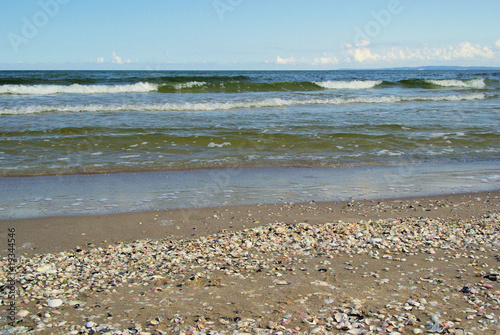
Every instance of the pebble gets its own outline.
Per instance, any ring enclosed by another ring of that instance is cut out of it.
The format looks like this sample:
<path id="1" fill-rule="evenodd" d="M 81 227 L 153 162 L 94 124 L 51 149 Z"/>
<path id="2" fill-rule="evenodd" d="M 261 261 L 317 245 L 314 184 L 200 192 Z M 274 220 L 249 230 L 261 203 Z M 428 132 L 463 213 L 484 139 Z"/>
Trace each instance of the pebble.
<path id="1" fill-rule="evenodd" d="M 96 322 L 90 321 L 86 323 L 85 326 L 87 328 L 92 328 L 98 325 L 95 323 Z"/>
<path id="2" fill-rule="evenodd" d="M 36 271 L 43 274 L 44 273 L 54 273 L 58 272 L 56 270 L 52 268 L 52 265 L 46 264 L 37 268 Z"/>
<path id="3" fill-rule="evenodd" d="M 336 256 L 363 254 L 384 263 L 371 276 L 373 287 L 365 288 L 376 292 L 365 294 L 363 300 L 351 299 L 337 303 L 336 295 L 303 297 L 318 299 L 325 309 L 316 315 L 305 313 L 299 326 L 286 320 L 299 319 L 293 315 L 282 319 L 285 313 L 276 306 L 269 308 L 268 319 L 223 317 L 193 324 L 193 318 L 186 315 L 171 317 L 172 322 L 152 317 L 145 322 L 159 329 L 167 323 L 169 331 L 198 334 L 209 333 L 218 325 L 224 325 L 218 334 L 241 333 L 299 333 L 396 334 L 407 333 L 422 334 L 427 321 L 429 326 L 426 330 L 432 332 L 452 330 L 457 334 L 457 325 L 435 311 L 447 303 L 429 292 L 419 292 L 404 286 L 392 292 L 392 301 L 383 308 L 371 311 L 366 305 L 377 298 L 376 290 L 382 290 L 391 285 L 399 285 L 395 280 L 381 277 L 395 271 L 402 272 L 406 264 L 398 262 L 405 253 L 405 260 L 416 254 L 432 254 L 436 263 L 443 253 L 450 256 L 470 257 L 471 270 L 478 271 L 477 279 L 485 282 L 464 282 L 458 287 L 445 286 L 447 278 L 439 275 L 440 269 L 429 263 L 425 272 L 417 273 L 420 269 L 409 266 L 403 272 L 419 280 L 448 295 L 456 295 L 470 305 L 472 312 L 465 317 L 485 321 L 480 327 L 492 329 L 498 320 L 498 312 L 491 313 L 499 303 L 490 278 L 496 279 L 494 272 L 485 273 L 480 255 L 472 253 L 472 246 L 500 246 L 499 215 L 492 213 L 486 217 L 449 225 L 440 219 L 416 218 L 405 218 L 357 224 L 338 222 L 319 224 L 277 222 L 236 232 L 222 231 L 218 234 L 174 241 L 167 239 L 160 241 L 140 240 L 101 247 L 90 246 L 57 253 L 18 257 L 18 295 L 28 303 L 18 314 L 25 317 L 31 314 L 37 329 L 49 330 L 53 333 L 65 333 L 72 334 L 97 332 L 115 334 L 141 334 L 169 332 L 142 329 L 140 324 L 122 322 L 116 326 L 104 324 L 104 320 L 91 317 L 80 323 L 64 319 L 65 309 L 45 311 L 41 303 L 39 314 L 32 310 L 35 301 L 48 299 L 47 304 L 51 309 L 63 306 L 63 296 L 66 308 L 89 311 L 91 302 L 84 297 L 91 296 L 94 304 L 114 289 L 126 287 L 147 298 L 153 288 L 160 288 L 172 280 L 185 277 L 187 282 L 206 283 L 205 289 L 230 285 L 231 278 L 249 278 L 258 270 L 268 274 L 277 290 L 291 290 L 295 284 L 286 277 L 292 271 L 308 271 L 325 277 L 310 283 L 300 283 L 336 292 L 335 273 L 329 268 Z M 364 270 L 360 264 L 347 262 L 346 270 L 339 276 L 353 276 Z M 331 262 L 312 268 L 306 261 L 320 254 Z M 209 276 L 215 270 L 224 272 L 228 282 Z M 2 258 L 0 266 L 0 277 L 5 278 L 6 259 Z M 216 300 L 203 310 L 216 312 L 218 307 Z M 425 305 L 427 320 L 419 321 L 421 310 Z M 12 333 L 22 333 L 20 326 L 12 328 Z M 280 264 L 286 257 L 292 264 Z M 424 297 L 435 299 L 428 302 Z M 0 331 L 11 329 L 4 326 Z M 189 273 L 196 266 L 198 270 Z"/>
<path id="4" fill-rule="evenodd" d="M 47 302 L 48 306 L 52 308 L 56 308 L 61 306 L 63 303 L 64 302 L 60 299 L 53 299 L 48 301 Z"/>

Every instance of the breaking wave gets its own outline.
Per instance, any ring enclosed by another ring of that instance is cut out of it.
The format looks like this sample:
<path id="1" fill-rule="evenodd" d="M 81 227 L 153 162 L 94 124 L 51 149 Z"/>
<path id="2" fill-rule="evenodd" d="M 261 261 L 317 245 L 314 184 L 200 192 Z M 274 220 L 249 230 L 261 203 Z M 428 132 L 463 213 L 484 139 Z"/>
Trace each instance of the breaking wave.
<path id="1" fill-rule="evenodd" d="M 164 93 L 233 93 L 252 92 L 299 91 L 315 91 L 336 89 L 341 90 L 367 89 L 372 88 L 383 82 L 381 81 L 363 81 L 355 80 L 353 81 L 293 82 L 294 81 L 280 82 L 263 82 L 229 81 L 212 82 L 202 81 L 172 82 L 159 84 L 146 82 L 139 82 L 134 84 L 112 85 L 83 85 L 79 84 L 65 85 L 4 85 L 0 86 L 0 94 L 23 95 L 43 95 L 66 94 L 103 94 L 126 93 L 149 93 L 153 92 Z"/>
<path id="2" fill-rule="evenodd" d="M 416 101 L 449 101 L 480 100 L 485 99 L 485 94 L 481 93 L 439 96 L 393 96 L 395 95 L 372 97 L 334 98 L 285 99 L 281 98 L 271 98 L 258 100 L 244 101 L 229 101 L 192 103 L 188 102 L 176 103 L 169 103 L 147 104 L 135 103 L 103 105 L 98 104 L 78 105 L 53 105 L 47 106 L 39 105 L 7 108 L 0 110 L 0 115 L 10 115 L 46 113 L 103 112 L 150 111 L 154 112 L 197 111 L 216 111 L 237 109 L 260 108 L 276 108 L 289 106 L 306 105 L 332 105 L 355 104 L 383 104 L 400 103 Z"/>
<path id="3" fill-rule="evenodd" d="M 66 85 L 4 85 L 0 86 L 0 94 L 25 95 L 42 95 L 65 94 L 102 94 L 125 93 L 142 93 L 155 91 L 158 89 L 158 85 L 145 82 L 140 82 L 135 84 L 113 85 L 82 85 L 78 84 Z"/>
<path id="4" fill-rule="evenodd" d="M 432 84 L 437 86 L 448 87 L 471 88 L 481 89 L 487 87 L 483 78 L 479 79 L 462 80 L 452 79 L 430 80 L 425 80 L 428 82 Z"/>
<path id="5" fill-rule="evenodd" d="M 340 89 L 338 90 L 347 89 L 369 89 L 381 84 L 383 82 L 380 80 L 364 80 L 366 81 L 358 80 L 352 81 L 332 81 L 314 82 L 319 86 L 328 89 Z"/>
<path id="6" fill-rule="evenodd" d="M 456 79 L 418 79 L 414 78 L 412 79 L 408 79 L 402 80 L 396 83 L 388 82 L 384 82 L 385 84 L 390 85 L 395 85 L 399 84 L 407 88 L 417 88 L 434 89 L 453 88 L 476 89 L 482 89 L 487 87 L 487 85 L 484 78 L 470 79 L 462 79 L 464 80 Z"/>
<path id="7" fill-rule="evenodd" d="M 495 85 L 496 81 L 487 81 L 483 78 L 473 79 L 406 79 L 396 82 L 377 80 L 366 80 L 336 81 L 332 80 L 320 81 L 291 81 L 269 82 L 256 82 L 224 77 L 219 80 L 212 78 L 205 80 L 201 77 L 175 77 L 165 81 L 142 81 L 134 83 L 95 85 L 84 85 L 76 83 L 68 85 L 52 84 L 37 84 L 33 85 L 19 84 L 10 84 L 0 85 L 0 95 L 43 95 L 66 94 L 104 94 L 127 93 L 234 93 L 257 92 L 291 92 L 337 90 L 363 90 L 391 86 L 400 86 L 407 88 L 441 89 L 447 88 L 482 89 L 487 87 L 489 83 Z M 194 79 L 184 81 L 179 79 Z M 240 79 L 246 78 L 235 77 Z"/>

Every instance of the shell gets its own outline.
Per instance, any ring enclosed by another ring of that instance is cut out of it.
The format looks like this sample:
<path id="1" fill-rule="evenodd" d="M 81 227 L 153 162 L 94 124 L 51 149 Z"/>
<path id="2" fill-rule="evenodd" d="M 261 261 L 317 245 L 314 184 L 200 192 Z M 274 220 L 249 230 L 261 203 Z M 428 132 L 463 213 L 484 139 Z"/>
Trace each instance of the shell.
<path id="1" fill-rule="evenodd" d="M 56 308 L 61 306 L 63 303 L 64 302 L 60 299 L 52 299 L 48 301 L 47 302 L 48 306 L 52 308 Z"/>

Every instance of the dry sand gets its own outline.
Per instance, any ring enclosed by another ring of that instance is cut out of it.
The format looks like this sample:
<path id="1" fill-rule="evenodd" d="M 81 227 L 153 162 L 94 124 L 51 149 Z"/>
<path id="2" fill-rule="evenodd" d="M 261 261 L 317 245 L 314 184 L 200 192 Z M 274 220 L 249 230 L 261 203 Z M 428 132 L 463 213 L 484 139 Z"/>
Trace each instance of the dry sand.
<path id="1" fill-rule="evenodd" d="M 12 275 L 16 278 L 16 298 L 9 299 L 9 286 L 3 285 L 0 330 L 43 334 L 90 333 L 126 334 L 199 333 L 307 333 L 358 334 L 439 332 L 461 334 L 500 334 L 500 283 L 497 275 L 500 271 L 500 192 L 492 192 L 431 197 L 324 203 L 258 205 L 147 212 L 99 216 L 42 218 L 0 222 L 3 260 L 0 278 L 5 284 Z M 7 228 L 15 228 L 17 269 L 7 270 Z M 8 304 L 14 301 L 16 310 L 15 328 L 8 326 Z"/>

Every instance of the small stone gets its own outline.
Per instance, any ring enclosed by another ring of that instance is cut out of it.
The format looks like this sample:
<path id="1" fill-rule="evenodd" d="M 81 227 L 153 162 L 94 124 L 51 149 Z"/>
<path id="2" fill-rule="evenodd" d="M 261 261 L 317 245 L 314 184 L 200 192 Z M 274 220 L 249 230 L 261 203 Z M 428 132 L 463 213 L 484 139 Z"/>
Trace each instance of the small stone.
<path id="1" fill-rule="evenodd" d="M 62 305 L 63 301 L 60 299 L 52 299 L 47 302 L 48 306 L 52 308 L 56 308 Z"/>
<path id="2" fill-rule="evenodd" d="M 37 272 L 42 273 L 56 273 L 56 270 L 53 269 L 51 265 L 42 265 L 36 269 Z"/>
<path id="3" fill-rule="evenodd" d="M 468 294 L 466 293 L 471 293 L 472 291 L 473 290 L 469 287 L 468 286 L 464 286 L 460 291 L 460 292 L 464 293 Z"/>
<path id="4" fill-rule="evenodd" d="M 96 322 L 90 321 L 86 323 L 85 326 L 87 328 L 92 328 L 96 326 L 98 324 L 94 323 Z"/>
<path id="5" fill-rule="evenodd" d="M 290 285 L 290 283 L 286 281 L 282 280 L 284 281 L 279 281 L 275 283 L 278 285 Z"/>
<path id="6" fill-rule="evenodd" d="M 313 329 L 312 329 L 310 333 L 313 334 L 321 333 L 325 330 L 321 327 L 317 327 Z"/>
<path id="7" fill-rule="evenodd" d="M 29 311 L 27 310 L 22 310 L 18 312 L 17 315 L 21 318 L 23 318 L 27 316 L 28 314 L 29 316 Z"/>

